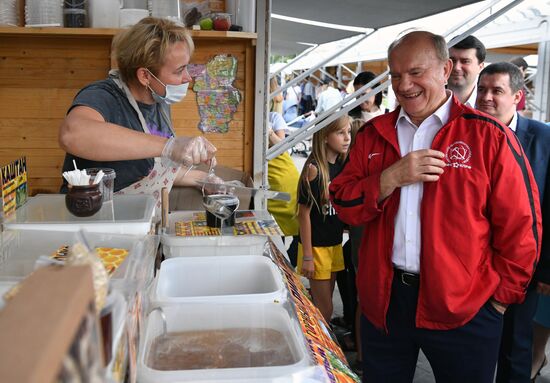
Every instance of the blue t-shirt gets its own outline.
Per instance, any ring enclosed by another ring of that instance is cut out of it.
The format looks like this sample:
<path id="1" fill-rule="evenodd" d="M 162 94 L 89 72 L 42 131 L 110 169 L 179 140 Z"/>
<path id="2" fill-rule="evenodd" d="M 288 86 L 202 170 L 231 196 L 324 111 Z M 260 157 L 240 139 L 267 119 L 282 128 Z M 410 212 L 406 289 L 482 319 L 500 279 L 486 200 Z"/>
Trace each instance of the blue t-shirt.
<path id="1" fill-rule="evenodd" d="M 140 132 L 144 132 L 137 113 L 131 105 L 124 92 L 112 79 L 108 79 L 95 82 L 83 88 L 76 96 L 69 110 L 77 106 L 86 106 L 92 108 L 102 115 L 106 122 L 112 123 Z M 82 159 L 67 152 L 62 171 L 74 170 L 73 158 L 79 169 L 98 167 L 105 167 L 114 169 L 116 173 L 114 191 L 119 191 L 148 175 L 154 165 L 154 158 L 135 160 L 113 161 L 97 161 Z M 146 122 L 151 134 L 166 137 L 173 136 L 170 120 L 170 112 L 168 107 L 157 103 L 150 105 L 137 102 L 138 106 Z M 66 180 L 60 191 L 66 192 Z"/>

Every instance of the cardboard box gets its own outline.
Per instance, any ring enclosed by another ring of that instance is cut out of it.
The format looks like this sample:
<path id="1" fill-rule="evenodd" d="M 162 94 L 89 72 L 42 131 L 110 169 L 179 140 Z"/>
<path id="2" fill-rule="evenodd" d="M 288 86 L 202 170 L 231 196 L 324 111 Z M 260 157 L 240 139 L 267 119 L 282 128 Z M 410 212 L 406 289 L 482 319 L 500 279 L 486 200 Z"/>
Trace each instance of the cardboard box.
<path id="1" fill-rule="evenodd" d="M 189 187 L 182 187 L 174 186 L 171 191 L 169 197 L 169 211 L 194 210 L 204 210 L 202 193 L 200 189 Z M 248 187 L 253 187 L 253 182 L 251 177 L 247 174 L 241 171 L 234 169 L 218 165 L 215 169 L 215 174 L 225 181 L 238 180 Z M 239 196 L 240 201 L 239 210 L 247 210 L 252 208 L 251 204 L 253 200 L 252 198 Z M 202 165 L 196 169 L 208 172 L 208 166 Z"/>
<path id="2" fill-rule="evenodd" d="M 25 280 L 17 293 L 0 312 L 0 382 L 52 383 L 57 377 L 63 360 L 66 355 L 85 314 L 94 300 L 94 294 L 91 268 L 87 266 L 76 266 L 72 267 L 46 267 L 38 269 Z"/>

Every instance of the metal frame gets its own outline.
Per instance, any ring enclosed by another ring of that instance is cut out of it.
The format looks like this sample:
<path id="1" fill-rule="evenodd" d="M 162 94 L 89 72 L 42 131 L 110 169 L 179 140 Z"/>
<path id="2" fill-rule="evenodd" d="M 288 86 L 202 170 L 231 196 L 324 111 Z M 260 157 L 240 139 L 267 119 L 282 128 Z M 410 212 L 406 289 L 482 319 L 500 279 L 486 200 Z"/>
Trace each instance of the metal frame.
<path id="1" fill-rule="evenodd" d="M 281 93 L 289 87 L 294 85 L 298 83 L 304 79 L 309 75 L 343 53 L 354 46 L 358 44 L 374 33 L 376 31 L 375 29 L 370 32 L 364 35 L 351 44 L 333 54 L 333 55 L 317 64 L 318 65 L 307 70 L 300 75 L 296 77 L 279 88 L 275 90 L 270 94 L 270 98 L 272 98 L 278 94 Z"/>
<path id="2" fill-rule="evenodd" d="M 270 78 L 277 76 L 280 73 L 284 70 L 308 55 L 312 52 L 318 47 L 319 47 L 319 43 L 307 49 L 294 58 L 285 65 L 273 73 L 270 74 Z"/>
<path id="3" fill-rule="evenodd" d="M 255 186 L 263 185 L 267 185 L 267 163 L 265 160 L 265 154 L 268 144 L 266 129 L 268 118 L 268 94 L 266 90 L 268 89 L 271 28 L 270 16 L 271 10 L 271 0 L 257 0 L 256 5 L 257 42 L 256 53 L 255 82 L 254 125 L 253 168 L 252 178 Z M 254 203 L 255 208 L 260 209 L 264 209 L 266 205 L 265 199 L 255 198 Z"/>
<path id="4" fill-rule="evenodd" d="M 539 43 L 538 50 L 537 74 L 535 84 L 535 99 L 534 101 L 536 105 L 540 106 L 540 110 L 535 110 L 533 114 L 533 119 L 541 121 L 548 121 L 550 106 L 550 99 L 549 95 L 550 91 L 550 41 L 544 41 Z"/>
<path id="5" fill-rule="evenodd" d="M 323 113 L 317 118 L 287 137 L 282 141 L 268 149 L 266 156 L 267 161 L 274 158 L 290 148 L 300 141 L 308 137 L 338 118 L 342 115 L 361 103 L 374 95 L 379 91 L 385 90 L 389 86 L 390 80 L 386 81 L 375 88 L 377 92 L 372 91 L 367 93 L 356 99 L 356 97 L 388 75 L 390 71 L 386 71 L 372 81 L 344 99 L 339 103 Z M 525 0 L 513 0 L 507 5 L 487 17 L 455 38 L 451 44 L 448 43 L 448 49 L 452 46 L 489 23 Z M 466 22 L 472 21 L 480 15 L 495 5 L 502 2 L 504 0 L 496 0 L 483 10 L 467 20 Z M 329 59 L 319 63 L 317 67 L 310 68 L 306 73 L 310 73 L 342 53 L 340 50 L 336 55 L 331 56 Z M 374 33 L 373 31 L 344 49 L 344 51 L 350 48 Z M 446 38 L 460 28 L 460 26 L 455 26 L 445 34 Z M 303 73 L 301 78 L 305 77 Z M 337 111 L 339 107 L 343 108 Z"/>

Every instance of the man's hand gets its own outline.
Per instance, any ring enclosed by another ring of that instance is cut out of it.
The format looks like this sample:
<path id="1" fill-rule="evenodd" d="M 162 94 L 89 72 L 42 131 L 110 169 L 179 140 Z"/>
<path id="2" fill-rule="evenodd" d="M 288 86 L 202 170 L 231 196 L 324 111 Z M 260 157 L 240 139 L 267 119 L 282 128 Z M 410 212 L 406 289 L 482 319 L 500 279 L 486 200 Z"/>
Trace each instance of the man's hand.
<path id="1" fill-rule="evenodd" d="M 543 295 L 550 296 L 550 285 L 542 282 L 538 282 L 537 285 L 537 291 L 538 293 Z"/>
<path id="2" fill-rule="evenodd" d="M 442 159 L 446 156 L 440 151 L 429 149 L 423 149 L 421 150 L 413 151 L 383 171 L 380 178 L 380 192 L 379 203 L 391 195 L 396 188 L 405 186 L 420 182 L 434 182 L 439 180 L 440 175 L 444 172 L 445 163 Z"/>
<path id="3" fill-rule="evenodd" d="M 493 307 L 496 311 L 503 315 L 504 315 L 505 312 L 508 306 L 497 301 L 492 298 L 489 301 L 489 302 Z"/>

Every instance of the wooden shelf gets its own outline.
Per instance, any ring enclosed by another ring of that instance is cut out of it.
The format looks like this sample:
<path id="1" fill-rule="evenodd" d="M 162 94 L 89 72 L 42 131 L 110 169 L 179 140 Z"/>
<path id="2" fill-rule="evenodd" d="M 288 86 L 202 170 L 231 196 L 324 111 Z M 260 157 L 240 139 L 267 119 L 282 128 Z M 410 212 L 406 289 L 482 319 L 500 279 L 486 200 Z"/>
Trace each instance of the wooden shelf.
<path id="1" fill-rule="evenodd" d="M 72 28 L 50 27 L 0 27 L 0 35 L 21 35 L 38 36 L 91 37 L 111 37 L 118 33 L 122 29 L 114 28 Z M 212 39 L 224 38 L 239 39 L 257 39 L 257 33 L 224 31 L 201 31 L 190 30 L 192 37 Z"/>

